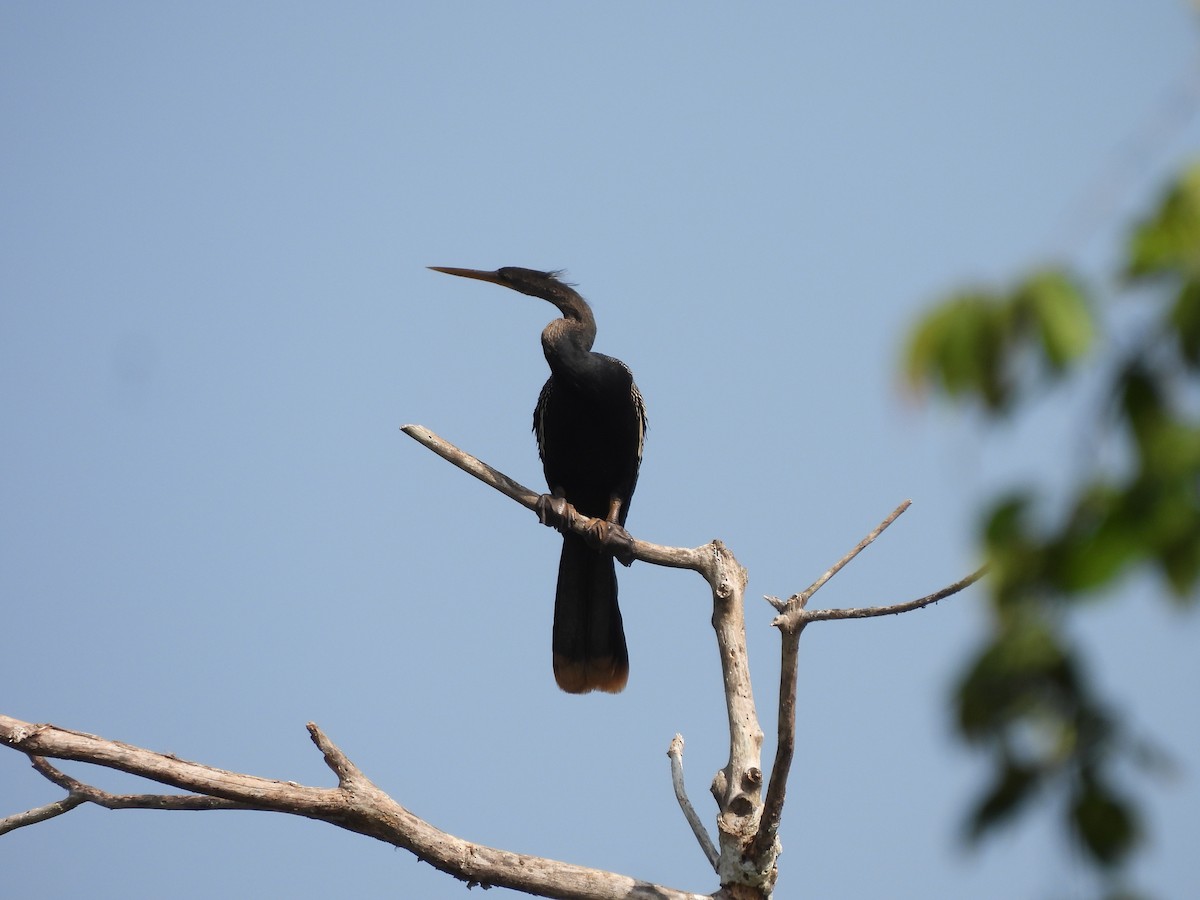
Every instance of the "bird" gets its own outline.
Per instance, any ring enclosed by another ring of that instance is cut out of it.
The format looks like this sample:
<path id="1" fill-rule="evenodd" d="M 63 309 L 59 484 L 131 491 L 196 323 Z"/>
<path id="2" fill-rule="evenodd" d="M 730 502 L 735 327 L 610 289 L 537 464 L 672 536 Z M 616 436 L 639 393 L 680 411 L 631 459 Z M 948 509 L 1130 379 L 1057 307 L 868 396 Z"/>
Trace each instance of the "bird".
<path id="1" fill-rule="evenodd" d="M 545 523 L 547 506 L 561 518 L 563 500 L 588 519 L 589 540 L 563 527 L 552 631 L 552 666 L 557 685 L 567 693 L 620 692 L 627 684 L 629 664 L 612 551 L 603 549 L 606 538 L 615 532 L 625 535 L 624 526 L 638 477 L 648 422 L 644 400 L 628 366 L 616 358 L 591 350 L 598 330 L 591 307 L 573 287 L 562 280 L 562 272 L 505 266 L 494 271 L 430 266 L 435 271 L 496 284 L 552 303 L 562 315 L 547 324 L 541 335 L 542 348 L 551 373 L 540 392 L 533 415 L 533 429 L 548 488 L 539 505 Z"/>

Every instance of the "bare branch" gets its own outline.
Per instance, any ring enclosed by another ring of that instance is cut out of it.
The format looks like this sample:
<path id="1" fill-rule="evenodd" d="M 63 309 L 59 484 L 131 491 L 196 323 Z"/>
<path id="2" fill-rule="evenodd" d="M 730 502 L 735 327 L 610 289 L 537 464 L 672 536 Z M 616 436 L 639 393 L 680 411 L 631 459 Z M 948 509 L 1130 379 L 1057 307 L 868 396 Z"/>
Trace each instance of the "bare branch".
<path id="1" fill-rule="evenodd" d="M 980 579 L 987 571 L 986 564 L 962 579 L 935 592 L 914 600 L 890 605 L 855 608 L 803 611 L 802 617 L 806 622 L 866 618 L 898 614 L 919 609 L 937 602 L 963 590 Z"/>
<path id="2" fill-rule="evenodd" d="M 323 755 L 326 763 L 338 779 L 339 786 L 344 788 L 354 784 L 368 781 L 363 773 L 349 759 L 339 747 L 331 741 L 314 722 L 310 722 L 306 725 L 311 738 Z"/>
<path id="3" fill-rule="evenodd" d="M 721 541 L 710 543 L 711 565 L 702 572 L 711 587 L 713 600 L 712 623 L 716 637 L 723 681 L 730 741 L 729 763 L 714 777 L 712 792 L 720 810 L 717 821 L 719 849 L 718 874 L 722 886 L 745 885 L 769 895 L 777 875 L 776 862 L 778 846 L 773 843 L 768 852 L 751 857 L 748 852 L 758 830 L 762 804 L 761 748 L 764 737 L 756 712 L 750 675 L 744 611 L 744 596 L 747 574 Z"/>
<path id="4" fill-rule="evenodd" d="M 745 570 L 720 540 L 695 548 L 666 547 L 631 538 L 621 549 L 631 557 L 648 563 L 696 571 L 709 583 L 713 600 L 713 621 L 723 679 L 730 738 L 730 760 L 714 779 L 713 792 L 718 804 L 719 861 L 718 872 L 722 886 L 747 885 L 768 892 L 776 877 L 775 860 L 777 845 L 752 860 L 746 856 L 758 828 L 762 789 L 761 750 L 763 734 L 755 708 L 749 670 L 744 611 Z M 424 446 L 528 508 L 538 513 L 540 496 L 421 426 L 408 424 L 401 429 Z M 586 536 L 587 518 L 569 514 L 555 525 Z"/>
<path id="5" fill-rule="evenodd" d="M 761 827 L 755 839 L 754 853 L 764 852 L 768 841 L 773 839 L 781 821 L 788 779 L 794 753 L 798 667 L 798 647 L 801 634 L 810 622 L 839 619 L 862 618 L 897 614 L 921 608 L 957 593 L 977 581 L 987 571 L 985 566 L 965 578 L 938 591 L 915 600 L 893 605 L 851 609 L 809 610 L 802 608 L 807 599 L 803 593 L 795 596 L 796 604 L 789 603 L 785 611 L 772 623 L 780 627 L 782 644 L 777 749 L 764 804 Z M 852 558 L 901 513 L 906 505 L 896 511 L 847 557 Z M 844 562 L 831 569 L 827 575 L 835 574 Z M 816 583 L 817 588 L 829 579 L 824 578 Z"/>
<path id="6" fill-rule="evenodd" d="M 794 757 L 798 670 L 798 645 L 805 622 L 794 628 L 781 630 L 782 644 L 776 753 L 764 802 L 760 825 L 751 853 L 756 856 L 766 853 L 776 840 L 781 820 L 791 766 Z"/>
<path id="7" fill-rule="evenodd" d="M 93 735 L 45 724 L 35 725 L 0 714 L 0 743 L 32 756 L 87 762 L 145 777 L 160 784 L 193 789 L 210 799 L 219 798 L 249 807 L 297 815 L 321 821 L 407 849 L 423 861 L 469 884 L 497 885 L 540 896 L 572 900 L 702 900 L 702 896 L 635 880 L 623 875 L 500 850 L 462 840 L 419 819 L 374 786 L 314 724 L 310 733 L 343 783 L 339 788 L 320 788 L 225 771 Z M 17 827 L 56 816 L 105 793 L 43 764 L 38 771 L 72 791 L 66 800 L 1 820 Z M 199 798 L 166 797 L 181 806 L 152 808 L 234 808 L 230 806 L 186 806 Z M 132 799 L 148 800 L 154 795 L 131 795 Z"/>
<path id="8" fill-rule="evenodd" d="M 63 814 L 86 802 L 84 797 L 76 795 L 71 795 L 61 800 L 39 807 L 5 817 L 0 819 L 0 836 L 22 827 L 39 823 Z"/>
<path id="9" fill-rule="evenodd" d="M 812 595 L 871 543 L 912 504 L 906 499 L 848 553 L 808 588 L 785 601 L 767 598 L 781 613 L 772 623 L 780 628 L 782 640 L 777 749 L 764 802 L 760 827 L 750 854 L 757 857 L 764 853 L 776 837 L 781 819 L 795 746 L 795 731 L 798 670 L 798 647 L 801 634 L 809 622 L 833 619 L 860 618 L 901 613 L 923 607 L 958 592 L 971 584 L 984 574 L 985 567 L 956 583 L 925 597 L 892 606 L 851 609 L 809 611 L 805 607 Z"/>
<path id="10" fill-rule="evenodd" d="M 85 803 L 90 803 L 109 809 L 185 810 L 190 811 L 264 809 L 261 807 L 205 795 L 149 794 L 112 794 L 77 780 L 53 766 L 43 756 L 31 755 L 30 759 L 34 769 L 50 781 L 68 792 L 68 796 L 62 800 L 0 819 L 0 834 L 43 821 L 63 814 Z"/>
<path id="11" fill-rule="evenodd" d="M 198 811 L 215 810 L 259 810 L 264 808 L 230 800 L 196 794 L 183 795 L 177 794 L 113 794 L 76 780 L 50 764 L 44 757 L 32 756 L 31 760 L 35 769 L 46 778 L 69 792 L 69 794 L 83 802 L 88 802 L 110 809 L 141 809 Z"/>
<path id="12" fill-rule="evenodd" d="M 88 734 L 46 724 L 32 725 L 0 714 L 0 742 L 30 755 L 87 762 L 144 777 L 156 782 L 210 796 L 227 798 L 265 809 L 281 808 L 296 800 L 297 785 L 222 770 Z M 327 804 L 336 804 L 338 798 L 335 789 L 303 788 L 313 794 L 302 798 L 308 801 L 320 799 Z"/>
<path id="13" fill-rule="evenodd" d="M 684 742 L 681 735 L 676 734 L 670 745 L 668 753 L 671 763 L 672 782 L 677 800 L 686 819 L 714 871 L 718 868 L 719 854 L 687 795 L 684 783 L 682 753 L 683 755 Z"/>
<path id="14" fill-rule="evenodd" d="M 312 722 L 307 730 L 339 783 L 333 788 L 312 787 L 222 770 L 92 735 L 47 725 L 35 725 L 0 715 L 0 743 L 28 755 L 39 773 L 69 793 L 63 800 L 0 819 L 0 833 L 50 819 L 88 802 L 114 809 L 258 809 L 304 816 L 395 845 L 470 885 L 502 886 L 532 894 L 569 900 L 700 900 L 700 896 L 634 880 L 618 874 L 500 850 L 469 842 L 434 828 L 388 797 Z M 749 670 L 744 610 L 745 570 L 720 540 L 695 548 L 668 547 L 638 540 L 622 532 L 604 546 L 620 559 L 694 570 L 711 586 L 713 619 L 723 679 L 730 738 L 729 763 L 715 776 L 711 790 L 719 806 L 717 847 L 709 837 L 683 789 L 682 738 L 677 735 L 669 752 L 677 799 L 708 860 L 720 876 L 721 897 L 765 897 L 771 893 L 777 873 L 778 831 L 794 751 L 798 645 L 801 632 L 811 621 L 895 614 L 928 605 L 967 587 L 983 574 L 983 570 L 929 596 L 895 606 L 809 612 L 806 601 L 908 508 L 907 500 L 816 582 L 784 602 L 769 598 L 781 614 L 774 620 L 783 637 L 779 745 L 764 803 L 760 759 L 763 736 L 755 708 Z M 416 424 L 401 430 L 431 450 L 532 511 L 553 527 L 587 536 L 589 520 L 558 500 L 548 516 L 545 498 Z M 115 769 L 193 793 L 114 795 L 74 779 L 48 763 L 47 758 L 80 761 Z"/>
<path id="15" fill-rule="evenodd" d="M 798 669 L 798 646 L 801 633 L 810 622 L 838 619 L 861 618 L 897 614 L 921 608 L 959 592 L 982 577 L 986 570 L 985 566 L 963 579 L 938 591 L 915 600 L 893 605 L 851 609 L 809 610 L 802 608 L 813 590 L 818 588 L 876 537 L 907 507 L 907 502 L 897 509 L 874 531 L 809 590 L 794 596 L 774 623 L 780 627 L 782 643 L 777 749 L 763 808 L 762 823 L 755 840 L 754 853 L 764 852 L 769 842 L 774 838 L 780 824 L 794 750 Z"/>
<path id="16" fill-rule="evenodd" d="M 538 504 L 542 495 L 526 487 L 447 441 L 423 426 L 411 424 L 401 427 L 403 432 L 438 455 L 535 513 L 539 512 Z M 703 574 L 710 564 L 711 551 L 708 545 L 694 549 L 664 546 L 634 539 L 631 545 L 631 554 L 634 559 L 661 566 L 689 569 Z M 562 526 L 584 537 L 589 537 L 587 516 L 575 516 Z"/>
<path id="17" fill-rule="evenodd" d="M 874 529 L 869 533 L 850 551 L 805 590 L 794 595 L 786 601 L 779 601 L 775 598 L 766 598 L 781 612 L 794 604 L 799 608 L 803 609 L 811 597 L 826 583 L 869 545 L 901 515 L 911 506 L 912 500 L 905 500 L 895 509 Z"/>
<path id="18" fill-rule="evenodd" d="M 537 502 L 540 495 L 452 444 L 425 427 L 414 424 L 401 426 L 401 431 L 464 471 L 531 510 L 536 511 Z"/>

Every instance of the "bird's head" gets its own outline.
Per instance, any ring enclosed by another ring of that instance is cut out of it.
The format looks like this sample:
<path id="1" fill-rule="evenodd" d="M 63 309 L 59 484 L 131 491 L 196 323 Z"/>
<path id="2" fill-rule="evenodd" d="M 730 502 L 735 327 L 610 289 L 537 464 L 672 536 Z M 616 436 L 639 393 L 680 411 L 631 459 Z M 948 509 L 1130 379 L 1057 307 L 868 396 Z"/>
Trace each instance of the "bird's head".
<path id="1" fill-rule="evenodd" d="M 583 301 L 579 294 L 570 286 L 560 279 L 561 271 L 542 271 L 520 267 L 508 266 L 493 271 L 434 266 L 428 268 L 439 272 L 494 283 L 551 302 L 567 316 L 576 310 Z"/>

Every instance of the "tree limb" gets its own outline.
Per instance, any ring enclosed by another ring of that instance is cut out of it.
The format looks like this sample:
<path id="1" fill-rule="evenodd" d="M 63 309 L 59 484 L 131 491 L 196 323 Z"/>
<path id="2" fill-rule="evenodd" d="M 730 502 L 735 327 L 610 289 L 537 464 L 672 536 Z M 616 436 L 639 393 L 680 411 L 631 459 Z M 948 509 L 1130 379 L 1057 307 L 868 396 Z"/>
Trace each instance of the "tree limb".
<path id="1" fill-rule="evenodd" d="M 67 797 L 57 801 L 0 819 L 0 836 L 22 827 L 39 823 L 66 813 L 88 801 L 82 795 L 72 794 Z"/>
<path id="2" fill-rule="evenodd" d="M 914 600 L 889 605 L 854 608 L 815 610 L 804 610 L 801 617 L 808 622 L 866 618 L 893 615 L 916 610 L 940 601 L 959 592 L 973 584 L 987 573 L 986 564 L 962 579 L 937 591 Z"/>
<path id="3" fill-rule="evenodd" d="M 539 504 L 542 495 L 526 487 L 447 441 L 423 426 L 411 424 L 401 427 L 403 432 L 444 459 L 535 513 L 540 513 Z M 647 563 L 669 567 L 690 569 L 703 574 L 709 567 L 710 545 L 694 549 L 664 546 L 638 540 L 632 540 L 632 557 Z M 585 538 L 592 537 L 587 527 L 588 519 L 582 516 L 575 516 L 561 526 Z"/>
<path id="4" fill-rule="evenodd" d="M 637 881 L 626 876 L 474 844 L 434 828 L 388 797 L 314 724 L 307 725 L 311 736 L 337 780 L 337 788 L 312 787 L 222 770 L 93 735 L 44 724 L 34 725 L 0 714 L 0 743 L 27 754 L 40 774 L 69 793 L 65 799 L 0 819 L 0 834 L 61 815 L 87 802 L 113 809 L 257 809 L 312 818 L 404 848 L 436 868 L 472 885 L 498 885 L 535 895 L 572 900 L 699 900 L 701 896 Z M 810 621 L 895 614 L 928 605 L 965 588 L 983 575 L 983 570 L 926 597 L 891 606 L 809 612 L 806 601 L 908 508 L 907 500 L 811 586 L 787 601 L 768 598 L 780 613 L 774 621 L 783 637 L 780 695 L 779 742 L 765 801 L 760 760 L 763 737 L 751 689 L 744 611 L 745 570 L 720 540 L 695 548 L 670 547 L 637 540 L 618 528 L 603 543 L 619 559 L 694 570 L 711 586 L 714 626 L 722 672 L 730 740 L 730 759 L 713 780 L 712 793 L 718 804 L 718 847 L 714 847 L 682 788 L 682 738 L 677 735 L 669 752 L 678 799 L 722 886 L 714 898 L 770 897 L 777 873 L 778 831 L 794 749 L 799 635 Z M 561 502 L 547 516 L 545 498 L 418 425 L 405 425 L 402 430 L 435 453 L 539 515 L 543 523 L 589 537 L 589 520 Z M 114 795 L 74 779 L 51 765 L 46 759 L 74 760 L 111 768 L 194 793 Z"/>
<path id="5" fill-rule="evenodd" d="M 767 598 L 781 613 L 787 607 L 793 605 L 801 609 L 805 607 L 809 599 L 835 575 L 868 546 L 901 515 L 911 506 L 912 500 L 905 500 L 877 526 L 861 540 L 858 544 L 804 591 L 794 595 L 786 601 L 780 601 L 775 598 Z"/>
<path id="6" fill-rule="evenodd" d="M 900 613 L 921 608 L 964 589 L 983 575 L 986 567 L 947 587 L 919 599 L 886 607 L 809 611 L 805 607 L 811 596 L 869 545 L 901 515 L 910 507 L 911 500 L 902 503 L 852 549 L 810 586 L 783 602 L 773 597 L 765 598 L 781 613 L 773 622 L 781 631 L 781 664 L 777 743 L 776 754 L 764 803 L 761 824 L 751 852 L 755 855 L 765 852 L 776 836 L 781 819 L 795 746 L 796 703 L 798 676 L 798 647 L 801 634 L 809 622 L 839 619 L 862 618 Z"/>
<path id="7" fill-rule="evenodd" d="M 50 781 L 68 791 L 68 796 L 62 800 L 0 819 L 0 835 L 16 829 L 41 822 L 65 813 L 85 803 L 91 803 L 112 810 L 123 809 L 176 810 L 201 811 L 219 809 L 264 809 L 259 806 L 203 795 L 168 795 L 156 794 L 122 795 L 112 794 L 77 780 L 53 766 L 42 756 L 30 755 L 33 768 Z"/>
<path id="8" fill-rule="evenodd" d="M 762 790 L 761 750 L 763 734 L 756 712 L 750 678 L 744 612 L 745 570 L 719 539 L 697 548 L 668 547 L 630 538 L 619 549 L 630 558 L 657 565 L 689 569 L 699 573 L 710 586 L 713 600 L 713 622 L 722 672 L 730 739 L 729 763 L 716 775 L 711 789 L 718 805 L 719 859 L 717 869 L 722 886 L 746 885 L 767 895 L 775 882 L 777 845 L 751 859 L 746 854 L 758 830 Z M 534 512 L 541 514 L 541 496 L 419 425 L 406 425 L 400 430 L 445 459 Z M 587 518 L 573 514 L 557 518 L 553 525 L 587 537 Z"/>
<path id="9" fill-rule="evenodd" d="M 714 871 L 718 868 L 719 854 L 687 795 L 684 782 L 682 755 L 684 746 L 682 735 L 676 734 L 669 747 L 668 753 L 671 763 L 672 781 L 677 800 L 686 819 Z"/>
<path id="10" fill-rule="evenodd" d="M 409 812 L 377 788 L 314 723 L 307 729 L 340 782 L 337 788 L 312 787 L 222 770 L 93 735 L 44 724 L 31 724 L 0 714 L 0 743 L 34 757 L 74 760 L 96 764 L 203 794 L 204 798 L 131 794 L 138 802 L 111 808 L 235 808 L 231 805 L 200 807 L 189 805 L 203 799 L 221 798 L 246 808 L 274 811 L 315 819 L 406 849 L 427 863 L 470 884 L 497 885 L 532 894 L 565 900 L 700 900 L 702 896 L 635 880 L 623 875 L 474 844 L 443 832 Z M 14 828 L 43 821 L 85 802 L 95 802 L 106 793 L 72 779 L 47 764 L 35 765 L 43 775 L 72 792 L 66 800 L 0 820 Z M 156 798 L 180 805 L 150 806 Z"/>

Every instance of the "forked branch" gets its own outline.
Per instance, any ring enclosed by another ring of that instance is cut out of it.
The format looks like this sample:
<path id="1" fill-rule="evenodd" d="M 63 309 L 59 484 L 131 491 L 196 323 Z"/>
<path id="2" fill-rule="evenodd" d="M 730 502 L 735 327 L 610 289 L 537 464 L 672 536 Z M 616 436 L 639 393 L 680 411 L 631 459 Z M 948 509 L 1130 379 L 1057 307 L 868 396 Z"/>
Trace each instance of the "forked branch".
<path id="1" fill-rule="evenodd" d="M 379 790 L 314 723 L 308 730 L 340 783 L 335 787 L 312 787 L 217 769 L 104 738 L 43 724 L 33 724 L 0 715 L 0 743 L 29 755 L 39 772 L 71 793 L 59 804 L 72 808 L 88 801 L 107 806 L 106 797 L 121 800 L 111 808 L 169 809 L 259 809 L 297 815 L 321 821 L 409 850 L 422 860 L 468 884 L 497 885 L 540 896 L 573 900 L 623 900 L 702 900 L 699 895 L 641 882 L 618 874 L 473 844 L 442 831 L 417 817 Z M 158 783 L 196 792 L 202 796 L 158 795 L 112 795 L 68 777 L 44 761 L 48 758 L 87 762 L 144 777 Z M 68 810 L 46 813 L 46 806 L 0 820 L 0 832 L 43 821 Z"/>
<path id="2" fill-rule="evenodd" d="M 756 836 L 752 853 L 764 853 L 775 839 L 782 814 L 795 747 L 796 704 L 798 677 L 798 650 L 801 633 L 810 622 L 893 615 L 922 608 L 961 591 L 979 579 L 987 571 L 984 567 L 955 583 L 918 599 L 885 606 L 810 611 L 805 607 L 813 595 L 860 553 L 910 507 L 911 501 L 905 500 L 838 562 L 807 588 L 784 601 L 768 596 L 767 601 L 781 613 L 773 623 L 781 631 L 781 666 L 777 749 L 765 800 L 761 828 Z"/>
<path id="3" fill-rule="evenodd" d="M 730 744 L 729 762 L 717 775 L 712 787 L 719 809 L 717 870 L 722 886 L 747 886 L 762 896 L 768 896 L 775 879 L 775 845 L 751 860 L 746 854 L 758 830 L 762 791 L 761 748 L 764 736 L 755 709 L 749 669 L 744 612 L 746 573 L 725 545 L 717 540 L 697 548 L 669 547 L 631 538 L 619 546 L 622 553 L 631 560 L 696 571 L 709 584 L 713 601 L 713 621 L 723 679 Z M 534 512 L 540 512 L 540 495 L 418 425 L 406 425 L 401 429 L 424 446 Z M 555 525 L 587 537 L 587 522 L 583 516 L 568 515 Z"/>

